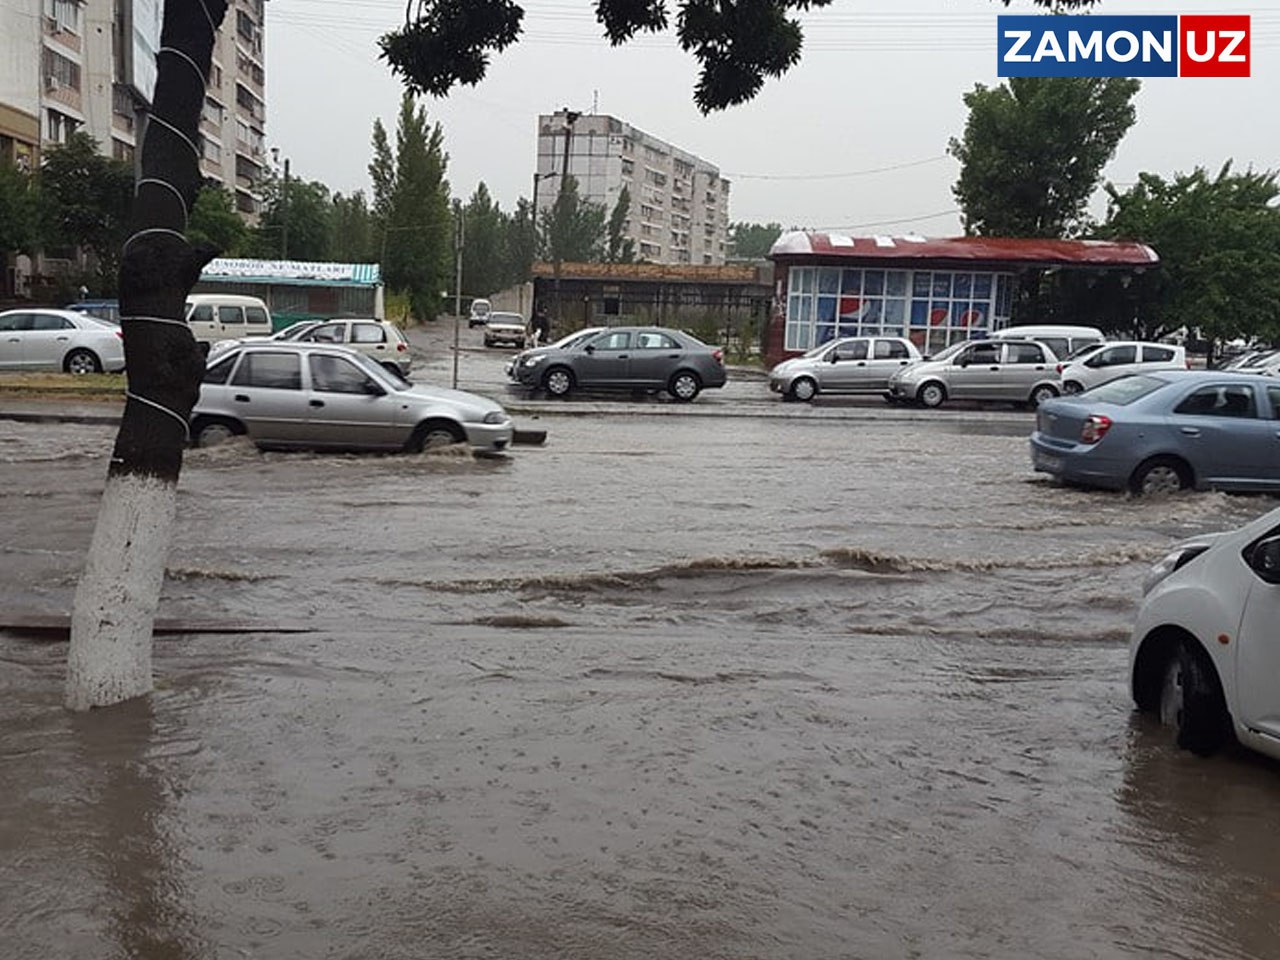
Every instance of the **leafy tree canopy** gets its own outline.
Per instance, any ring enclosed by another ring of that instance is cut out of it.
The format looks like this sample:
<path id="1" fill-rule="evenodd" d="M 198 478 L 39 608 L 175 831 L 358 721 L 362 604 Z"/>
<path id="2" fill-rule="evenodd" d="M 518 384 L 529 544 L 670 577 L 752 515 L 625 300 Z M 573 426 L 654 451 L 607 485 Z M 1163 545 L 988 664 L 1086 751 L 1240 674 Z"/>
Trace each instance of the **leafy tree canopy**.
<path id="1" fill-rule="evenodd" d="M 695 57 L 701 67 L 693 99 L 704 114 L 753 99 L 768 77 L 779 77 L 800 60 L 803 38 L 802 26 L 792 14 L 828 6 L 832 0 L 595 0 L 593 5 L 605 39 L 616 47 L 642 33 L 667 30 L 675 10 L 675 28 L 681 47 Z M 405 26 L 380 38 L 381 55 L 412 92 L 444 97 L 457 84 L 474 85 L 484 78 L 491 56 L 518 41 L 522 32 L 523 8 L 511 0 L 409 0 Z M 1031 0 L 1039 6 L 1062 10 L 1091 6 L 1097 0 Z"/>
<path id="2" fill-rule="evenodd" d="M 602 258 L 607 235 L 605 207 L 579 196 L 576 178 L 569 174 L 563 178 L 562 185 L 553 208 L 542 212 L 542 235 L 548 258 L 554 262 L 599 262 Z"/>
<path id="3" fill-rule="evenodd" d="M 1280 317 L 1275 306 L 1280 300 L 1280 192 L 1277 172 L 1232 172 L 1230 161 L 1213 176 L 1202 168 L 1167 179 L 1153 173 L 1141 173 L 1138 182 L 1123 193 L 1108 185 L 1109 213 L 1098 233 L 1110 238 L 1140 241 L 1150 244 L 1161 257 L 1160 269 L 1145 273 L 1135 285 L 1135 330 L 1144 336 L 1157 336 L 1184 326 L 1206 338 L 1256 337 L 1273 342 L 1280 340 Z"/>
<path id="4" fill-rule="evenodd" d="M 206 185 L 198 194 L 188 221 L 187 236 L 192 243 L 203 243 L 219 251 L 219 255 L 231 257 L 242 256 L 248 248 L 250 232 L 235 207 L 234 199 L 230 192 L 220 187 Z"/>
<path id="5" fill-rule="evenodd" d="M 117 266 L 128 227 L 128 218 L 134 190 L 134 173 L 130 165 L 104 156 L 99 152 L 97 140 L 83 132 L 75 132 L 66 142 L 47 151 L 40 172 L 40 188 L 44 209 L 44 238 L 47 245 L 69 248 L 80 247 L 92 253 L 97 260 L 102 288 L 114 289 Z"/>
<path id="6" fill-rule="evenodd" d="M 730 223 L 729 234 L 733 249 L 733 257 L 740 259 L 760 259 L 766 257 L 771 247 L 783 231 L 781 224 L 774 222 L 763 224 L 743 222 Z"/>
<path id="7" fill-rule="evenodd" d="M 31 252 L 40 244 L 39 198 L 34 178 L 7 160 L 0 159 L 0 259 L 7 253 L 12 251 Z"/>
<path id="8" fill-rule="evenodd" d="M 1061 238 L 1083 231 L 1086 206 L 1098 185 L 1102 170 L 1137 117 L 1132 102 L 1141 82 L 1126 78 L 1015 77 L 992 89 L 979 84 L 963 98 L 970 111 L 962 139 L 951 138 L 949 150 L 962 164 L 953 192 L 960 204 L 966 233 L 992 236 Z"/>

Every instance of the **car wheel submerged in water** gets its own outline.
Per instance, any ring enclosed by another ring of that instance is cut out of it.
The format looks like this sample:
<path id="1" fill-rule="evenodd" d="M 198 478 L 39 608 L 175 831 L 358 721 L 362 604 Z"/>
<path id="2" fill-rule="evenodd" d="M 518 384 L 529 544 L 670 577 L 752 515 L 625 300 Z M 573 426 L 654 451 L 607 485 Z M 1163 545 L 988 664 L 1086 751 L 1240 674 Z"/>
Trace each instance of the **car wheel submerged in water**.
<path id="1" fill-rule="evenodd" d="M 1189 469 L 1183 462 L 1171 457 L 1156 457 L 1139 465 L 1132 474 L 1129 485 L 1131 492 L 1136 495 L 1147 496 L 1157 496 L 1174 494 L 1192 486 L 1192 480 Z"/>
<path id="2" fill-rule="evenodd" d="M 243 429 L 228 421 L 218 420 L 204 420 L 195 422 L 192 432 L 192 439 L 195 446 L 202 448 L 215 446 L 243 433 Z"/>
<path id="3" fill-rule="evenodd" d="M 410 452 L 419 453 L 427 450 L 441 448 L 464 442 L 465 434 L 459 426 L 447 421 L 429 421 L 417 426 L 407 446 Z"/>
<path id="4" fill-rule="evenodd" d="M 1230 723 L 1222 691 L 1211 664 L 1207 663 L 1204 654 L 1183 640 L 1176 644 L 1166 662 L 1162 673 L 1157 712 L 1161 724 L 1173 731 L 1178 746 L 1201 756 L 1211 755 L 1224 745 L 1230 735 Z"/>

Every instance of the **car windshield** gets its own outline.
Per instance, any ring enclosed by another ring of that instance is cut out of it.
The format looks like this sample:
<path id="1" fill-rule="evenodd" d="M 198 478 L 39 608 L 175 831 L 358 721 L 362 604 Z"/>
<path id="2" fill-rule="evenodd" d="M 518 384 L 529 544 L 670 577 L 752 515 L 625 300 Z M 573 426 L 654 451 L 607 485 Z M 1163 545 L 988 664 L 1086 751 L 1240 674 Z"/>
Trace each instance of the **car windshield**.
<path id="1" fill-rule="evenodd" d="M 516 313 L 504 312 L 489 312 L 488 317 L 488 323 L 504 323 L 520 325 L 524 325 L 524 320 L 522 316 Z"/>
<path id="2" fill-rule="evenodd" d="M 1121 378 L 1108 382 L 1085 392 L 1082 396 L 1090 400 L 1125 406 L 1152 393 L 1168 384 L 1168 380 L 1142 375 Z"/>
<path id="3" fill-rule="evenodd" d="M 118 329 L 121 325 L 117 322 L 100 316 L 85 314 L 80 314 L 80 319 L 85 322 L 92 325 L 100 326 L 107 329 L 114 330 Z"/>
<path id="4" fill-rule="evenodd" d="M 549 345 L 553 348 L 565 349 L 573 347 L 593 337 L 601 332 L 601 328 L 590 328 L 572 333 Z"/>
<path id="5" fill-rule="evenodd" d="M 932 355 L 929 359 L 936 361 L 949 359 L 955 355 L 972 341 L 966 341 L 962 340 L 948 346 L 936 354 Z"/>
<path id="6" fill-rule="evenodd" d="M 1107 345 L 1103 342 L 1089 344 L 1082 346 L 1071 352 L 1064 358 L 1064 362 L 1069 362 L 1082 359 Z"/>
<path id="7" fill-rule="evenodd" d="M 299 321 L 283 329 L 272 335 L 271 339 L 279 341 L 291 341 L 296 339 L 310 330 L 320 325 L 320 321 Z"/>

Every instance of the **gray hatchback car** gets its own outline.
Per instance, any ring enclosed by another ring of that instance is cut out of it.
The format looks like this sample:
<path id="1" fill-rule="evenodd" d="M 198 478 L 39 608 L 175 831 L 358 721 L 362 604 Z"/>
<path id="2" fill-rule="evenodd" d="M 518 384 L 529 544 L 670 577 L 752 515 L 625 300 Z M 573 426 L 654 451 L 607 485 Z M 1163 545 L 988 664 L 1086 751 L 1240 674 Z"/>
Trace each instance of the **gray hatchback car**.
<path id="1" fill-rule="evenodd" d="M 465 442 L 480 452 L 503 451 L 511 443 L 515 429 L 506 411 L 493 400 L 461 391 L 411 383 L 364 354 L 336 345 L 264 341 L 233 346 L 209 361 L 190 425 L 192 440 L 198 446 L 210 445 L 231 436 L 247 434 L 259 446 L 339 449 L 420 451 L 425 448 Z"/>
<path id="2" fill-rule="evenodd" d="M 551 397 L 565 397 L 576 389 L 624 389 L 657 392 L 665 389 L 676 401 L 691 402 L 703 389 L 723 387 L 727 378 L 721 348 L 707 345 L 686 332 L 660 327 L 612 327 L 586 339 L 570 341 L 563 346 L 531 351 L 523 355 L 512 371 L 514 378 L 525 386 L 544 389 Z"/>
<path id="3" fill-rule="evenodd" d="M 957 342 L 933 357 L 905 367 L 890 378 L 887 398 L 892 402 L 917 402 L 926 407 L 936 407 L 950 399 L 962 400 L 1004 401 L 1035 406 L 1059 395 L 1060 390 L 1057 372 L 1057 359 L 1050 348 L 1036 341 L 1004 339 Z"/>
<path id="4" fill-rule="evenodd" d="M 773 367 L 769 375 L 769 389 L 787 399 L 810 401 L 819 393 L 884 393 L 893 374 L 922 357 L 912 341 L 901 337 L 865 336 L 838 339 L 815 348 L 802 355 L 785 360 Z"/>

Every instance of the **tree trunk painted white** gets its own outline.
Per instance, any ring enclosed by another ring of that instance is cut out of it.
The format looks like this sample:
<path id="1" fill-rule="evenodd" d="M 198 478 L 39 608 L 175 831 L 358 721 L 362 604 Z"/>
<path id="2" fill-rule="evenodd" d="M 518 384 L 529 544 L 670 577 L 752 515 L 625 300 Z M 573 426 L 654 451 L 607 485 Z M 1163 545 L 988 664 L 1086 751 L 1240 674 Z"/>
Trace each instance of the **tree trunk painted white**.
<path id="1" fill-rule="evenodd" d="M 108 478 L 85 568 L 77 587 L 72 620 L 65 704 L 73 711 L 112 704 L 149 693 L 152 688 L 152 628 L 160 596 L 176 507 L 176 482 L 131 473 Z"/>
<path id="2" fill-rule="evenodd" d="M 121 324 L 129 387 L 86 566 L 75 595 L 65 698 L 68 708 L 80 710 L 109 705 L 146 694 L 152 689 L 152 633 L 175 516 L 176 490 L 188 436 L 187 423 L 198 396 L 205 363 L 185 319 L 184 302 L 215 250 L 190 244 L 184 235 L 199 186 L 200 120 L 215 33 L 225 14 L 227 0 L 165 0 L 154 93 L 140 149 L 140 170 L 131 217 L 133 232 L 124 245 L 119 282 Z"/>

